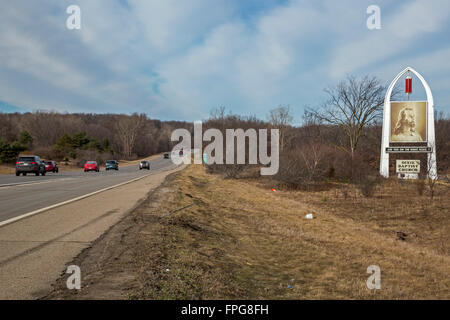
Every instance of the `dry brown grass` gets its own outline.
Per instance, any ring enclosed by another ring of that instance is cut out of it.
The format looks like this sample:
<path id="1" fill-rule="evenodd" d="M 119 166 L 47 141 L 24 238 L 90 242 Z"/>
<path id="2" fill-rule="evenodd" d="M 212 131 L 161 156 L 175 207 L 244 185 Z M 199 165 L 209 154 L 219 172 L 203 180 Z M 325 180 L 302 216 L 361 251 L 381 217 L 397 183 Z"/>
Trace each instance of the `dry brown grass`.
<path id="1" fill-rule="evenodd" d="M 372 198 L 361 197 L 359 191 L 348 185 L 333 185 L 326 191 L 274 191 L 254 180 L 224 179 L 217 175 L 207 174 L 201 166 L 191 166 L 170 179 L 131 214 L 114 227 L 73 262 L 84 270 L 84 282 L 90 287 L 75 293 L 66 289 L 63 276 L 49 298 L 82 299 L 104 297 L 147 299 L 434 299 L 450 299 L 449 221 L 447 189 L 442 185 L 434 202 L 430 203 L 426 194 L 416 198 L 417 189 L 414 185 L 391 180 L 378 187 Z M 370 265 L 378 265 L 381 269 L 381 290 L 370 291 L 365 282 L 370 275 L 365 272 Z M 407 233 L 406 240 L 397 240 L 396 231 Z M 315 218 L 311 220 L 304 219 L 305 213 L 312 213 Z"/>
<path id="2" fill-rule="evenodd" d="M 162 157 L 164 153 L 160 153 L 151 156 L 140 159 L 134 160 L 119 160 L 119 165 L 125 165 L 123 166 L 130 165 L 136 165 L 140 163 L 140 161 L 147 160 L 153 160 Z"/>
<path id="3" fill-rule="evenodd" d="M 350 185 L 336 185 L 327 191 L 302 193 L 303 199 L 320 209 L 330 212 L 337 217 L 350 220 L 368 227 L 372 230 L 388 238 L 396 238 L 396 231 L 407 233 L 407 243 L 416 245 L 448 256 L 450 252 L 450 186 L 444 182 L 436 185 L 436 197 L 431 201 L 426 183 L 422 186 L 418 181 L 400 181 L 393 178 L 376 185 L 373 197 L 363 197 L 360 191 Z M 285 196 L 292 198 L 293 193 L 286 193 Z"/>
<path id="4" fill-rule="evenodd" d="M 201 166 L 191 166 L 173 180 L 164 194 L 163 201 L 148 202 L 137 211 L 136 218 L 141 226 L 140 233 L 132 242 L 136 269 L 141 271 L 137 277 L 139 285 L 129 292 L 131 298 L 171 299 L 266 299 L 413 299 L 450 298 L 448 275 L 450 271 L 448 198 L 442 192 L 440 200 L 428 205 L 426 195 L 411 202 L 410 197 L 398 196 L 411 187 L 392 181 L 376 192 L 374 198 L 362 198 L 347 185 L 347 199 L 341 189 L 323 192 L 273 191 L 248 181 L 237 181 L 206 174 Z M 374 264 L 380 266 L 382 275 L 382 289 L 374 291 L 366 289 L 367 267 Z M 406 241 L 397 240 L 395 232 L 400 230 L 408 234 Z M 304 220 L 305 213 L 313 213 L 316 219 Z M 178 212 L 174 210 L 195 204 Z"/>
<path id="5" fill-rule="evenodd" d="M 14 174 L 15 172 L 15 166 L 13 165 L 7 165 L 4 164 L 0 165 L 0 174 Z"/>

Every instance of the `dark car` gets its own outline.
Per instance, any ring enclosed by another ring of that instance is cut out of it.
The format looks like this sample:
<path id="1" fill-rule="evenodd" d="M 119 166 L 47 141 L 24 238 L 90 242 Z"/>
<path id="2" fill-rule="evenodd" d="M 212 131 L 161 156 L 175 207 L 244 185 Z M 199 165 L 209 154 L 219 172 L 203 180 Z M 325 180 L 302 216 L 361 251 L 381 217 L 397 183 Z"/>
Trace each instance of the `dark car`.
<path id="1" fill-rule="evenodd" d="M 34 173 L 38 177 L 40 173 L 44 177 L 46 173 L 45 164 L 38 156 L 21 156 L 16 162 L 16 176 L 19 176 L 20 174 L 27 175 L 27 173 Z"/>
<path id="2" fill-rule="evenodd" d="M 119 166 L 118 161 L 114 160 L 107 160 L 106 163 L 106 168 L 107 172 L 109 170 L 119 170 Z"/>
<path id="3" fill-rule="evenodd" d="M 145 169 L 150 170 L 150 163 L 151 162 L 147 161 L 143 160 L 145 161 L 141 161 L 139 165 L 139 168 L 140 170 Z"/>
<path id="4" fill-rule="evenodd" d="M 168 153 L 164 153 L 164 159 L 169 159 L 170 158 L 170 154 Z"/>
<path id="5" fill-rule="evenodd" d="M 50 172 L 57 173 L 59 172 L 59 169 L 55 161 L 45 161 L 45 168 L 46 172 Z"/>
<path id="6" fill-rule="evenodd" d="M 84 166 L 84 172 L 92 171 L 99 172 L 100 170 L 100 169 L 96 161 L 87 161 Z"/>

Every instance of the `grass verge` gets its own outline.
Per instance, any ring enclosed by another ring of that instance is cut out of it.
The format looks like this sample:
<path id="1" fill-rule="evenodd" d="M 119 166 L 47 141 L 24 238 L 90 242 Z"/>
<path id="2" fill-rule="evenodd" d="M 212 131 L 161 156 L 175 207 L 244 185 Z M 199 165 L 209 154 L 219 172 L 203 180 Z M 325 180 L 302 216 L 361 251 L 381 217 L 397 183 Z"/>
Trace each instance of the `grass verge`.
<path id="1" fill-rule="evenodd" d="M 349 185 L 318 192 L 286 191 L 274 191 L 253 181 L 232 180 L 205 173 L 201 166 L 191 166 L 170 179 L 137 209 L 74 261 L 83 269 L 85 287 L 78 293 L 67 292 L 64 280 L 50 298 L 75 298 L 193 299 L 450 299 L 449 223 L 448 196 L 427 205 L 427 213 L 422 213 L 420 203 L 427 201 L 425 196 L 412 197 L 413 185 L 397 185 L 392 181 L 382 185 L 372 198 L 363 198 Z M 365 283 L 370 275 L 366 271 L 371 264 L 381 267 L 381 290 L 369 290 Z M 397 228 L 407 235 L 405 241 L 397 238 Z M 311 212 L 315 218 L 309 221 L 303 216 Z M 409 198 L 404 195 L 405 191 L 411 192 Z"/>

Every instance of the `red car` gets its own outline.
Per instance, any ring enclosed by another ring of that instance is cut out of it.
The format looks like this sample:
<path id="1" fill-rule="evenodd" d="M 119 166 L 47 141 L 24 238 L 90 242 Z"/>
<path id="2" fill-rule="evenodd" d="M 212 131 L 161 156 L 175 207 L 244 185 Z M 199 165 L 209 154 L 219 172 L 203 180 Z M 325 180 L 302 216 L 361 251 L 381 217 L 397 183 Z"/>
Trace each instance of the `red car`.
<path id="1" fill-rule="evenodd" d="M 100 169 L 96 161 L 87 161 L 84 166 L 84 172 L 93 171 L 99 172 L 100 170 Z"/>
<path id="2" fill-rule="evenodd" d="M 49 172 L 58 173 L 59 170 L 57 164 L 56 165 L 55 161 L 45 161 L 45 168 L 46 172 Z"/>

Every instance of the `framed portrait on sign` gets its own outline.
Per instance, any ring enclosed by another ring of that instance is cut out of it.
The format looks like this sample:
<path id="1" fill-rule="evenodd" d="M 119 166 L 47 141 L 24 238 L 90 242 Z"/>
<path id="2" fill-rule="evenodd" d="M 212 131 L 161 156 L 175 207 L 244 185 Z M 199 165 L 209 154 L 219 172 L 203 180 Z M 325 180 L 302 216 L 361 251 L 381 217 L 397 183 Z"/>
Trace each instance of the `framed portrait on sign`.
<path id="1" fill-rule="evenodd" d="M 390 127 L 390 142 L 408 142 L 415 143 L 427 141 L 427 101 L 406 101 L 404 102 L 391 102 Z"/>

